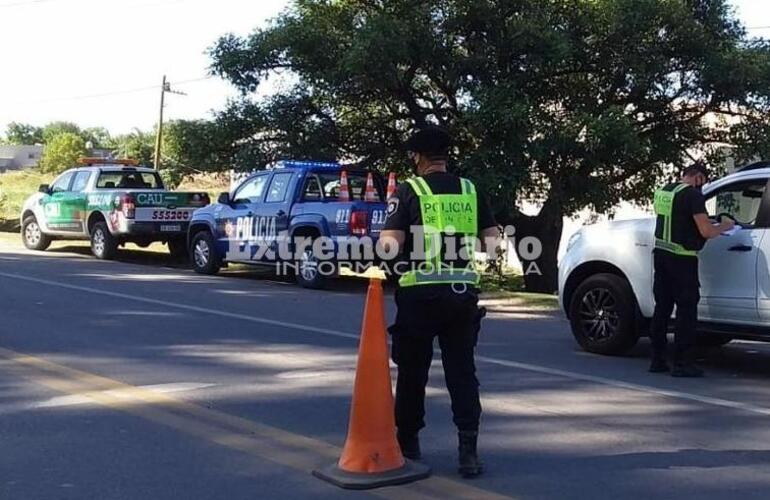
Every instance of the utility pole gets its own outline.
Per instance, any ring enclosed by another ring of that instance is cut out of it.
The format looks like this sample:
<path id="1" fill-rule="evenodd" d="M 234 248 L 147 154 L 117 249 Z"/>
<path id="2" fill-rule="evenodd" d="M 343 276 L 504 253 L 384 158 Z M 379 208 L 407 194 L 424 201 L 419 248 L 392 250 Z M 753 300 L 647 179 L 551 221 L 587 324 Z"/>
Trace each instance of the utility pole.
<path id="1" fill-rule="evenodd" d="M 179 95 L 188 95 L 185 93 L 180 91 L 172 90 L 165 74 L 162 80 L 160 103 L 159 119 L 156 137 L 154 166 L 157 171 L 160 171 L 161 161 L 161 150 L 163 131 L 165 93 L 171 93 Z"/>

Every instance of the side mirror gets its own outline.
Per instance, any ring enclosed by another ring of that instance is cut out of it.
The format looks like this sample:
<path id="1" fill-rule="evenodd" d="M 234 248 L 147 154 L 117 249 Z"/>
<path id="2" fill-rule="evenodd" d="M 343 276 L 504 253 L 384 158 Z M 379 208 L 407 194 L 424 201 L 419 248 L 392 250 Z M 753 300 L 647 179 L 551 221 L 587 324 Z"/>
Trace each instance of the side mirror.
<path id="1" fill-rule="evenodd" d="M 38 192 L 48 194 L 50 194 L 50 186 L 47 184 L 41 184 L 38 189 Z"/>
<path id="2" fill-rule="evenodd" d="M 229 205 L 231 204 L 231 200 L 230 195 L 228 192 L 222 192 L 218 197 L 217 203 L 225 205 Z"/>

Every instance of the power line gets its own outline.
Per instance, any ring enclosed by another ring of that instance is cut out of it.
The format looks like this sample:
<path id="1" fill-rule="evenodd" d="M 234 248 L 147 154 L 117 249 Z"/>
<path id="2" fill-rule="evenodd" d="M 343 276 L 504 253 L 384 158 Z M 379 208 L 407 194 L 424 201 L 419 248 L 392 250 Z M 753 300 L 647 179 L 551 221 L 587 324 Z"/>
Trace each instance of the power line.
<path id="1" fill-rule="evenodd" d="M 761 30 L 770 29 L 770 25 L 766 26 L 758 26 L 748 27 L 745 29 L 750 30 Z"/>
<path id="2" fill-rule="evenodd" d="M 157 84 L 152 86 L 140 87 L 136 88 L 112 91 L 100 93 L 84 95 L 52 98 L 36 101 L 38 103 L 46 103 L 68 101 L 74 101 L 98 98 L 115 96 L 149 91 L 158 89 Z M 214 76 L 208 76 L 199 78 L 183 80 L 172 82 L 175 85 L 181 85 L 209 80 Z"/>
<path id="3" fill-rule="evenodd" d="M 49 2 L 54 0 L 29 0 L 27 1 L 17 1 L 9 3 L 0 3 L 0 8 L 11 7 L 16 7 L 32 5 L 36 4 Z"/>

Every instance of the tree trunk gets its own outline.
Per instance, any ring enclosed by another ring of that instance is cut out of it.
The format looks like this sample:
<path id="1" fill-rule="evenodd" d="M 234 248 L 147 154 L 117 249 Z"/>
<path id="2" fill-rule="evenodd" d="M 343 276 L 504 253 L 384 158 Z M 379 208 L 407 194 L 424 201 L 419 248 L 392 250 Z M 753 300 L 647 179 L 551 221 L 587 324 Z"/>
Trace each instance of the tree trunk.
<path id="1" fill-rule="evenodd" d="M 548 293 L 555 293 L 558 288 L 558 263 L 557 256 L 563 229 L 563 215 L 558 204 L 548 200 L 536 217 L 518 214 L 511 219 L 515 228 L 515 248 L 523 269 L 525 288 L 527 292 Z M 541 251 L 537 253 L 537 249 L 534 245 L 535 241 L 539 242 Z"/>

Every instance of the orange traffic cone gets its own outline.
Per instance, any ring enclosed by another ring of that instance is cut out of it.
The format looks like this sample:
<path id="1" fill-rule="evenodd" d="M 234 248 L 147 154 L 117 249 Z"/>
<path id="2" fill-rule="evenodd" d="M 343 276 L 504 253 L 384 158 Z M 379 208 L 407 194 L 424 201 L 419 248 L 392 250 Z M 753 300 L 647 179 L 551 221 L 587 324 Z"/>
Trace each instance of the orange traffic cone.
<path id="1" fill-rule="evenodd" d="M 348 181 L 347 172 L 343 169 L 340 174 L 340 190 L 339 194 L 338 201 L 343 202 L 349 202 L 351 198 L 349 186 Z"/>
<path id="2" fill-rule="evenodd" d="M 374 202 L 379 201 L 377 193 L 374 186 L 373 175 L 370 171 L 367 177 L 365 191 L 365 196 L 364 201 L 369 202 Z"/>
<path id="3" fill-rule="evenodd" d="M 395 172 L 390 172 L 388 178 L 387 190 L 386 199 L 388 199 L 394 196 L 397 188 L 396 180 L 396 176 Z"/>
<path id="4" fill-rule="evenodd" d="M 406 460 L 402 454 L 396 438 L 393 396 L 390 375 L 385 325 L 383 292 L 380 280 L 372 279 L 369 286 L 364 315 L 348 433 L 344 448 L 338 463 L 312 472 L 315 476 L 346 489 L 368 489 L 411 482 L 428 477 L 432 471 L 428 466 Z"/>

